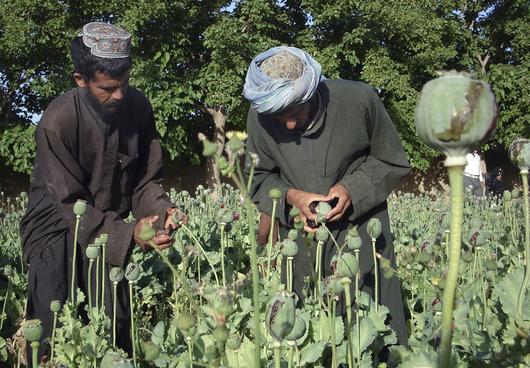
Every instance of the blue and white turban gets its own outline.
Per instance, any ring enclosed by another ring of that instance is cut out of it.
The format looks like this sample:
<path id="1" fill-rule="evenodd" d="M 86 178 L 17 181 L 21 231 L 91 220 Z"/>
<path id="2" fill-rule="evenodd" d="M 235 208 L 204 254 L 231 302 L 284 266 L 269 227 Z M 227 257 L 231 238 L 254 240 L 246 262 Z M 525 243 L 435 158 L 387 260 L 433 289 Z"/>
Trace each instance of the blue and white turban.
<path id="1" fill-rule="evenodd" d="M 313 96 L 316 91 L 320 81 L 324 79 L 321 72 L 321 65 L 307 53 L 300 49 L 293 47 L 281 46 L 272 48 L 260 54 L 253 59 L 248 69 L 245 82 L 243 95 L 250 102 L 252 106 L 258 113 L 269 114 L 280 112 L 290 107 L 301 104 L 309 100 Z M 261 70 L 260 66 L 263 61 L 283 51 L 287 51 L 297 57 L 304 65 L 302 75 L 296 79 L 290 79 L 284 78 L 272 79 Z"/>

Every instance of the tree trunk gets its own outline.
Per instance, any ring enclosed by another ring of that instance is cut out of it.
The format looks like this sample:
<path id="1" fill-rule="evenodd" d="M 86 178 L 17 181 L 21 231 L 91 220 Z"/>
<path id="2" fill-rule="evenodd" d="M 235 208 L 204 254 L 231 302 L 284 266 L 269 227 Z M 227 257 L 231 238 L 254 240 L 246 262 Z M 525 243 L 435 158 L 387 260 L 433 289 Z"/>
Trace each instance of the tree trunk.
<path id="1" fill-rule="evenodd" d="M 218 148 L 216 156 L 220 156 L 223 152 L 225 140 L 225 130 L 226 120 L 228 116 L 222 105 L 216 109 L 205 107 L 205 110 L 212 116 L 214 123 L 214 132 L 213 141 L 217 144 Z M 212 189 L 212 195 L 215 199 L 219 196 L 221 188 L 221 181 L 219 169 L 215 157 L 208 157 L 206 164 L 206 183 L 208 187 Z"/>

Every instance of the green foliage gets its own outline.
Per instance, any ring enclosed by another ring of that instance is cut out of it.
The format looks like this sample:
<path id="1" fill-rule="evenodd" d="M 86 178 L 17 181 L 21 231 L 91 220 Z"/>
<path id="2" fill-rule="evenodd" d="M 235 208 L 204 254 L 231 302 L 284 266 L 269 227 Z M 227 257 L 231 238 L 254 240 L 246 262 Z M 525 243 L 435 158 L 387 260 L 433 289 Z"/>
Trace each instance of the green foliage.
<path id="1" fill-rule="evenodd" d="M 35 156 L 35 136 L 36 125 L 13 125 L 5 128 L 4 130 L 0 131 L 0 155 L 11 168 L 16 172 L 20 172 L 30 174 L 33 167 L 33 160 Z"/>

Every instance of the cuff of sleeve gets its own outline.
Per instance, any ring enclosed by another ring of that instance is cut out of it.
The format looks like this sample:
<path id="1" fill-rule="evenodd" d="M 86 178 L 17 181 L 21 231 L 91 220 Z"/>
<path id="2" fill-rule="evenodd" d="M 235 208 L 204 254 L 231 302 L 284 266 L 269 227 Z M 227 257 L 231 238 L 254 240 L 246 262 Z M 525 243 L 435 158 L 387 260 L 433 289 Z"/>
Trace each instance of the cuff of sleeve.
<path id="1" fill-rule="evenodd" d="M 108 239 L 106 262 L 114 266 L 124 267 L 128 258 L 129 252 L 131 248 L 131 244 L 133 243 L 134 230 L 137 222 L 133 221 L 129 223 L 122 222 L 118 227 Z"/>

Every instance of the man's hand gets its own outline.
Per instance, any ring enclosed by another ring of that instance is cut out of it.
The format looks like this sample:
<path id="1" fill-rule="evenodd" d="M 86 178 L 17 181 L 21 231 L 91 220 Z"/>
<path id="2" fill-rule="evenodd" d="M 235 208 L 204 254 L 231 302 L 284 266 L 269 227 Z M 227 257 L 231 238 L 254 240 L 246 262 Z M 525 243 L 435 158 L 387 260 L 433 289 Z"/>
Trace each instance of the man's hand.
<path id="1" fill-rule="evenodd" d="M 152 247 L 156 247 L 161 250 L 168 248 L 173 243 L 173 239 L 170 235 L 165 233 L 161 234 L 156 232 L 153 228 L 153 224 L 157 221 L 159 216 L 151 216 L 140 219 L 137 223 L 134 230 L 134 239 L 135 243 L 139 245 L 144 251 L 150 250 Z M 145 240 L 146 233 L 147 235 L 152 228 L 153 233 L 151 237 Z"/>
<path id="2" fill-rule="evenodd" d="M 181 224 L 187 224 L 188 222 L 188 216 L 182 212 L 182 211 L 177 208 L 171 208 L 171 207 L 166 210 L 166 215 L 164 225 L 164 230 L 168 230 L 169 233 L 179 228 Z M 174 216 L 173 217 L 174 214 L 178 222 L 175 222 L 173 218 Z"/>
<path id="3" fill-rule="evenodd" d="M 330 201 L 333 197 L 323 195 L 314 193 L 307 192 L 292 188 L 287 191 L 286 198 L 287 202 L 291 205 L 298 208 L 301 212 L 299 217 L 305 224 L 304 229 L 306 232 L 310 232 L 314 233 L 317 229 L 313 229 L 306 224 L 308 220 L 316 221 L 316 214 L 312 213 L 309 206 L 312 202 L 319 201 Z"/>
<path id="4" fill-rule="evenodd" d="M 339 220 L 344 214 L 351 204 L 351 199 L 349 194 L 347 190 L 342 184 L 336 184 L 332 187 L 331 187 L 328 193 L 328 198 L 333 199 L 334 197 L 338 199 L 337 203 L 327 215 L 326 219 L 331 222 Z"/>

